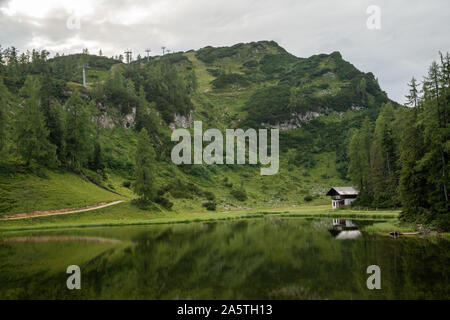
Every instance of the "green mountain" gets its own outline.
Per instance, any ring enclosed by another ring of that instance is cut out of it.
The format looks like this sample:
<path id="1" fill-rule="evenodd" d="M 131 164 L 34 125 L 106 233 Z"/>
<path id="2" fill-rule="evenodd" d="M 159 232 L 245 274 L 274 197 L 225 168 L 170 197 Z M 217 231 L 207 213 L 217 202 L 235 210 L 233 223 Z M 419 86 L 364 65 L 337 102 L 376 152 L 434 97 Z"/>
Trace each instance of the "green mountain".
<path id="1" fill-rule="evenodd" d="M 240 119 L 245 120 L 251 126 L 274 125 L 284 129 L 293 129 L 300 127 L 302 123 L 320 115 L 327 115 L 333 112 L 374 108 L 388 101 L 386 94 L 382 91 L 372 73 L 365 74 L 343 59 L 338 51 L 328 55 L 324 54 L 317 55 L 307 58 L 298 58 L 288 53 L 274 42 L 256 42 L 248 44 L 239 44 L 232 47 L 200 49 L 195 55 L 207 68 L 207 72 L 214 78 L 210 83 L 212 88 L 217 91 L 239 91 L 252 92 L 240 111 L 245 112 Z M 203 65 L 195 65 L 199 70 Z"/>
<path id="2" fill-rule="evenodd" d="M 156 203 L 154 209 L 176 211 L 218 209 L 283 206 L 295 206 L 306 202 L 329 203 L 324 194 L 329 186 L 350 184 L 347 177 L 348 165 L 347 147 L 352 131 L 360 127 L 364 118 L 376 119 L 382 105 L 390 101 L 372 73 L 363 73 L 342 58 L 339 52 L 315 55 L 308 58 L 295 57 L 272 41 L 261 41 L 219 48 L 207 47 L 198 50 L 137 59 L 127 65 L 116 59 L 85 54 L 59 56 L 49 59 L 46 52 L 33 52 L 31 60 L 22 56 L 14 49 L 3 50 L 1 70 L 3 103 L 6 116 L 12 120 L 5 124 L 6 145 L 1 163 L 0 212 L 7 213 L 85 205 L 121 197 L 111 193 L 103 199 L 99 194 L 109 193 L 104 189 L 129 197 L 136 197 L 129 187 L 134 183 L 135 159 L 138 132 L 143 128 L 148 132 L 155 151 Z M 191 130 L 194 119 L 203 121 L 203 130 L 210 128 L 280 128 L 280 170 L 276 176 L 260 176 L 259 165 L 174 165 L 169 158 L 174 143 L 170 141 L 171 130 L 180 126 Z M 26 162 L 16 146 L 17 115 L 33 91 L 30 78 L 39 79 L 36 90 L 47 131 L 42 134 L 55 146 L 55 161 L 51 164 L 36 158 Z M 84 184 L 92 181 L 105 188 L 79 196 Z M 64 181 L 71 181 L 71 192 L 46 191 L 49 185 L 68 188 Z M 82 65 L 88 65 L 86 89 L 82 84 Z M 87 119 L 92 118 L 94 122 L 83 128 L 80 113 Z"/>

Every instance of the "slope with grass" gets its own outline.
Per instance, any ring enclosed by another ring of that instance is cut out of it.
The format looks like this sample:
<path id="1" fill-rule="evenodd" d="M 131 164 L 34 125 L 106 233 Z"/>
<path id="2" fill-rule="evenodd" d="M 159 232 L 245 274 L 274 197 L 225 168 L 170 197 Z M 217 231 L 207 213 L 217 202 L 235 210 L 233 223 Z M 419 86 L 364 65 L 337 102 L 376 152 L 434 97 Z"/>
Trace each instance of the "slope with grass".
<path id="1" fill-rule="evenodd" d="M 160 210 L 169 214 L 179 212 L 207 212 L 206 207 L 219 211 L 329 204 L 325 191 L 332 185 L 347 185 L 345 148 L 348 131 L 359 126 L 363 118 L 376 116 L 381 104 L 389 100 L 371 73 L 362 73 L 336 53 L 315 55 L 309 58 L 299 58 L 287 52 L 273 41 L 260 41 L 228 47 L 216 48 L 210 47 L 141 60 L 125 65 L 116 60 L 92 55 L 71 55 L 48 60 L 53 78 L 62 88 L 56 97 L 62 106 L 73 91 L 80 91 L 85 99 L 96 105 L 96 130 L 103 153 L 105 172 L 93 172 L 85 170 L 90 177 L 108 189 L 130 198 L 136 197 L 131 190 L 133 179 L 137 131 L 136 92 L 142 87 L 145 94 L 146 112 L 152 120 L 142 124 L 151 135 L 157 155 L 156 185 L 158 193 L 173 207 L 156 204 L 147 211 L 138 209 L 130 210 L 144 217 Z M 192 132 L 192 120 L 202 120 L 204 128 L 268 128 L 276 126 L 286 130 L 280 132 L 280 169 L 278 175 L 261 177 L 259 165 L 218 165 L 176 166 L 170 160 L 171 143 L 169 125 L 181 126 L 176 117 L 185 119 L 184 126 Z M 93 184 L 86 179 L 68 171 L 63 167 L 58 171 L 43 169 L 38 171 L 17 169 L 22 165 L 16 158 L 10 158 L 0 179 L 0 214 L 79 207 L 123 199 L 120 195 L 110 192 Z M 81 86 L 81 71 L 77 67 L 83 64 L 89 64 L 87 89 Z M 117 84 L 118 95 L 108 94 L 108 83 Z M 130 203 L 107 209 L 116 212 Z M 11 103 L 13 112 L 19 100 L 16 96 Z M 86 214 L 85 222 L 96 215 Z"/>
<path id="2" fill-rule="evenodd" d="M 38 210 L 51 210 L 67 208 L 83 207 L 98 203 L 126 199 L 125 197 L 108 191 L 97 186 L 78 175 L 71 173 L 66 173 L 47 171 L 45 175 L 37 176 L 30 173 L 10 176 L 2 175 L 0 182 L 0 192 L 3 198 L 1 215 L 28 212 Z"/>

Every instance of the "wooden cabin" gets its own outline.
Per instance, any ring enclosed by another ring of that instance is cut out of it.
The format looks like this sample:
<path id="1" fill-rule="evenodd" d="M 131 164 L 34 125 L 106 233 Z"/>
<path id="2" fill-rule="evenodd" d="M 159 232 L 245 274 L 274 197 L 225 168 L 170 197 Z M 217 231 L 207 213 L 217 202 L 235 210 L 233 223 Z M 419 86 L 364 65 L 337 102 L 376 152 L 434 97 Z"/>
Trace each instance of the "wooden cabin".
<path id="1" fill-rule="evenodd" d="M 356 198 L 359 192 L 354 188 L 352 187 L 333 187 L 327 192 L 326 196 L 331 196 L 332 202 L 332 208 L 335 209 L 345 206 L 350 205 Z"/>

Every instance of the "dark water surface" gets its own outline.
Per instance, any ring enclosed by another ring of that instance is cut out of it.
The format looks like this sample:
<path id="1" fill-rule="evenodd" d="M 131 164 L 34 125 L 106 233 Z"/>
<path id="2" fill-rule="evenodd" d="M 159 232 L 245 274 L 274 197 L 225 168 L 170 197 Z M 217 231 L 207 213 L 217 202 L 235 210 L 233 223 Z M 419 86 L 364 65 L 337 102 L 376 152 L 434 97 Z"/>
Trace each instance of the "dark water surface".
<path id="1" fill-rule="evenodd" d="M 0 299 L 265 299 L 448 299 L 450 295 L 450 241 L 437 239 L 393 238 L 361 232 L 356 229 L 373 222 L 360 220 L 349 222 L 344 220 L 266 217 L 262 219 L 151 226 L 111 227 L 0 234 Z M 70 265 L 78 265 L 81 269 L 81 290 L 68 290 L 66 268 Z M 381 290 L 369 290 L 365 283 L 370 275 L 365 272 L 369 265 L 378 265 L 381 270 Z"/>

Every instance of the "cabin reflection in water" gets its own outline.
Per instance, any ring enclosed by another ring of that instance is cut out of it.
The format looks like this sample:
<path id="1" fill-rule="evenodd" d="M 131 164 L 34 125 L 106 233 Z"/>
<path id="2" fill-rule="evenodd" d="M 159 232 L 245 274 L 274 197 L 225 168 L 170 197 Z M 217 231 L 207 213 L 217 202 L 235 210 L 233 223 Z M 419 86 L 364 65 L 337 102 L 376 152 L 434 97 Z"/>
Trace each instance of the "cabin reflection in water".
<path id="1" fill-rule="evenodd" d="M 333 219 L 332 222 L 333 228 L 328 230 L 335 238 L 339 240 L 350 239 L 355 239 L 361 236 L 361 232 L 359 231 L 357 226 L 353 224 L 354 223 L 350 220 L 342 219 Z"/>

